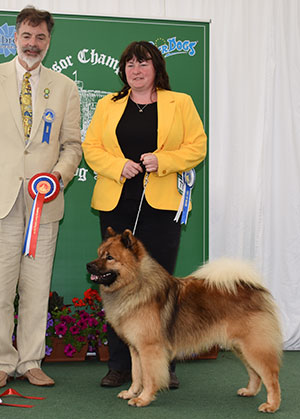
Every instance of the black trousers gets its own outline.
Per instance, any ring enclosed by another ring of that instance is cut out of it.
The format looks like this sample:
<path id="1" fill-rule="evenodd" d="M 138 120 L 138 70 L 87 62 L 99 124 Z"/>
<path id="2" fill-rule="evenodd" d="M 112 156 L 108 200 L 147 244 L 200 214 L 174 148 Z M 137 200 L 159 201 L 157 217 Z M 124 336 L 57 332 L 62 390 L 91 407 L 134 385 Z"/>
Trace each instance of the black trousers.
<path id="1" fill-rule="evenodd" d="M 160 210 L 152 208 L 144 199 L 137 226 L 135 236 L 142 241 L 147 250 L 153 258 L 157 260 L 171 275 L 174 271 L 180 241 L 181 225 L 173 221 L 176 211 Z M 122 233 L 127 227 L 133 231 L 140 201 L 121 198 L 116 208 L 110 212 L 100 211 L 99 210 L 101 233 L 104 238 L 107 227 L 110 226 L 118 233 Z M 127 346 L 117 335 L 111 326 L 108 324 L 108 339 L 110 355 L 110 359 L 108 362 L 109 369 L 122 371 L 131 369 L 131 360 L 129 350 Z M 169 368 L 173 371 L 176 369 L 174 360 Z"/>

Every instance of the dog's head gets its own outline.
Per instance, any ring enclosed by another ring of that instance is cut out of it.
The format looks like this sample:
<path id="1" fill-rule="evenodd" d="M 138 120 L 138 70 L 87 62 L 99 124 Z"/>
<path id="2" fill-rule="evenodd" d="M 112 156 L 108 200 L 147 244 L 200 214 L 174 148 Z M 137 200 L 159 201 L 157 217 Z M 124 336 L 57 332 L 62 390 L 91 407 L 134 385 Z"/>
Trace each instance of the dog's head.
<path id="1" fill-rule="evenodd" d="M 110 227 L 108 227 L 105 239 L 99 247 L 98 250 L 98 257 L 94 261 L 87 263 L 87 270 L 91 275 L 91 280 L 96 283 L 103 285 L 107 288 L 114 291 L 132 281 L 132 279 L 136 277 L 136 273 L 140 262 L 146 251 L 144 247 L 140 241 L 134 237 L 131 231 L 127 229 L 121 234 L 116 234 L 114 230 Z"/>

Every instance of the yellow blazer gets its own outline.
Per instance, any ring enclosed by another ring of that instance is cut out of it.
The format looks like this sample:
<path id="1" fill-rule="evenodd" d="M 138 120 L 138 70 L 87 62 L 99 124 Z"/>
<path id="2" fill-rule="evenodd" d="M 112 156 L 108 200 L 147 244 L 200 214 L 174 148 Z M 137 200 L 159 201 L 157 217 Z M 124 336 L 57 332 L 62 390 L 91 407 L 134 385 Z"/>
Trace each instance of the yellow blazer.
<path id="1" fill-rule="evenodd" d="M 164 90 L 157 90 L 158 125 L 157 140 L 157 148 L 154 152 L 158 160 L 158 171 L 150 174 L 148 183 L 145 192 L 145 196 L 149 205 L 157 209 L 172 210 L 177 211 L 181 198 L 180 194 L 177 189 L 177 173 L 192 169 L 200 163 L 206 156 L 206 136 L 202 123 L 191 97 L 187 94 Z M 121 172 L 127 160 L 124 156 L 119 145 L 116 134 L 116 128 L 125 109 L 129 95 L 115 102 L 111 100 L 113 94 L 109 94 L 99 101 L 82 146 L 86 162 L 97 174 L 97 180 L 94 188 L 91 206 L 98 210 L 109 211 L 115 208 L 119 200 L 124 182 L 121 181 Z"/>

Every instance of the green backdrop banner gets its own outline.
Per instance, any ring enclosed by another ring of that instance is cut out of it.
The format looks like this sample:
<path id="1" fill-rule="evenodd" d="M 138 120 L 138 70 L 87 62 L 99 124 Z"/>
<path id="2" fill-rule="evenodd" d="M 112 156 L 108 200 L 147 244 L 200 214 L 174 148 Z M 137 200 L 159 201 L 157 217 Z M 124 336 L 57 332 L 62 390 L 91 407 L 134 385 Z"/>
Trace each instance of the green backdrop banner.
<path id="1" fill-rule="evenodd" d="M 202 119 L 206 133 L 209 137 L 209 23 L 205 22 L 102 17 L 63 15 L 54 15 L 55 21 L 51 44 L 44 65 L 68 76 L 77 83 L 81 99 L 82 120 L 81 124 L 83 141 L 98 100 L 109 92 L 117 91 L 122 86 L 118 76 L 119 57 L 126 46 L 131 42 L 137 40 L 147 40 L 158 46 L 165 57 L 172 90 L 184 92 L 191 95 Z M 66 202 L 64 218 L 61 222 L 53 272 L 52 289 L 64 296 L 67 303 L 74 297 L 81 297 L 84 290 L 91 286 L 86 270 L 86 263 L 96 257 L 97 248 L 101 241 L 98 214 L 90 208 L 91 196 L 95 181 L 95 176 L 83 159 L 70 185 L 65 192 Z M 208 157 L 196 170 L 197 177 L 192 196 L 193 208 L 187 224 L 183 229 L 182 237 L 175 274 L 179 276 L 187 275 L 208 259 Z M 0 62 L 11 60 L 16 54 L 14 39 L 16 13 L 0 12 Z"/>

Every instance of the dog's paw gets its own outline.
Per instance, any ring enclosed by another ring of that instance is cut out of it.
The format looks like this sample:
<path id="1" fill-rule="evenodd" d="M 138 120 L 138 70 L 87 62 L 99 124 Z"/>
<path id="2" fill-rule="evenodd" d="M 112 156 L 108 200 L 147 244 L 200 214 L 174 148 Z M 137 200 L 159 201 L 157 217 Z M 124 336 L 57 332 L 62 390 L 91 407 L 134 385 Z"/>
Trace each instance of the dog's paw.
<path id="1" fill-rule="evenodd" d="M 127 400 L 131 399 L 136 396 L 138 395 L 136 394 L 135 394 L 129 390 L 124 390 L 119 393 L 117 397 L 123 399 Z"/>
<path id="2" fill-rule="evenodd" d="M 240 388 L 237 392 L 238 395 L 244 397 L 249 397 L 254 396 L 253 392 L 252 392 L 247 388 Z"/>
<path id="3" fill-rule="evenodd" d="M 258 409 L 260 412 L 273 413 L 277 411 L 279 407 L 273 406 L 269 403 L 264 403 L 260 405 Z"/>
<path id="4" fill-rule="evenodd" d="M 128 405 L 133 406 L 139 407 L 143 407 L 149 405 L 151 401 L 152 400 L 146 400 L 139 397 L 135 397 L 137 398 L 133 398 L 128 401 Z"/>

